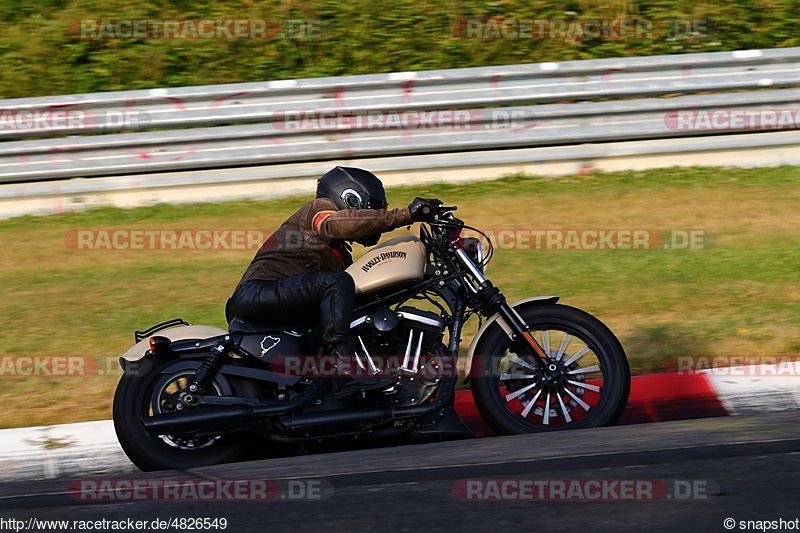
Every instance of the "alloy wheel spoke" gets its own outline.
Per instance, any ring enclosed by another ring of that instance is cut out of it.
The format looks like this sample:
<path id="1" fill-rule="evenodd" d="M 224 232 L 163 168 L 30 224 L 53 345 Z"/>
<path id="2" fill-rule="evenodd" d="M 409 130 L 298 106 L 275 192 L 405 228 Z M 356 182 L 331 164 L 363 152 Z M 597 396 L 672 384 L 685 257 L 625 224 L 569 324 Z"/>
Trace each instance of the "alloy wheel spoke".
<path id="1" fill-rule="evenodd" d="M 586 411 L 588 412 L 590 410 L 590 406 L 586 403 L 580 398 L 576 395 L 568 388 L 564 388 L 565 392 L 574 400 Z"/>
<path id="2" fill-rule="evenodd" d="M 598 372 L 602 369 L 597 365 L 593 365 L 586 367 L 582 368 L 578 368 L 567 372 L 567 374 L 573 375 L 576 374 L 583 374 L 587 373 Z"/>
<path id="3" fill-rule="evenodd" d="M 560 393 L 557 393 L 556 395 L 558 399 L 561 409 L 563 415 L 566 423 L 571 423 L 572 419 L 564 403 Z"/>
<path id="4" fill-rule="evenodd" d="M 526 392 L 534 387 L 537 383 L 532 383 L 510 394 L 506 395 L 506 401 L 509 402 L 520 396 Z"/>
<path id="5" fill-rule="evenodd" d="M 590 352 L 590 348 L 585 344 L 584 347 L 567 359 L 563 364 L 568 367 L 570 365 L 585 355 Z"/>
<path id="6" fill-rule="evenodd" d="M 523 419 L 524 418 L 526 418 L 540 396 L 542 392 L 542 389 L 539 389 L 531 400 L 525 407 L 525 408 L 522 412 Z"/>
<path id="7" fill-rule="evenodd" d="M 500 380 L 510 380 L 531 379 L 535 379 L 537 375 L 531 374 L 517 374 L 505 373 L 500 376 Z"/>
<path id="8" fill-rule="evenodd" d="M 550 354 L 550 345 L 549 330 L 541 330 L 542 343 L 542 347 L 545 353 L 549 358 Z"/>
<path id="9" fill-rule="evenodd" d="M 538 372 L 538 368 L 531 364 L 523 360 L 515 354 L 511 353 L 508 355 L 508 359 L 512 362 L 519 365 Z"/>
<path id="10" fill-rule="evenodd" d="M 582 382 L 571 380 L 567 380 L 567 382 L 575 386 L 579 387 L 595 392 L 600 392 L 601 388 L 598 386 Z"/>
<path id="11" fill-rule="evenodd" d="M 549 425 L 550 411 L 550 394 L 549 391 L 546 395 L 546 399 L 543 416 L 543 424 L 545 425 Z"/>
<path id="12" fill-rule="evenodd" d="M 564 333 L 561 343 L 555 356 L 555 361 L 560 361 L 566 351 L 567 348 L 573 337 L 569 333 Z"/>
<path id="13" fill-rule="evenodd" d="M 163 393 L 162 394 L 162 403 L 166 400 L 171 400 L 177 403 L 179 400 L 179 395 L 176 391 L 176 393 L 171 393 L 165 392 Z"/>

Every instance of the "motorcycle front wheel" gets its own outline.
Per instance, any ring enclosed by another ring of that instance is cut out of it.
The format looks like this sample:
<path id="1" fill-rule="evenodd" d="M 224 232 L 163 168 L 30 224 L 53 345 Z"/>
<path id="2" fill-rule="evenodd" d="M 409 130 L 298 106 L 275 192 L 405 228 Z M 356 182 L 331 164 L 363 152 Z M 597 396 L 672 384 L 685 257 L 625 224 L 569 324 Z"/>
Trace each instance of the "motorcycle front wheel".
<path id="1" fill-rule="evenodd" d="M 624 350 L 612 332 L 600 321 L 584 311 L 564 305 L 535 303 L 516 309 L 548 356 L 542 367 L 528 353 L 515 353 L 510 339 L 499 326 L 491 328 L 480 341 L 472 362 L 472 393 L 479 412 L 492 429 L 499 434 L 519 434 L 545 431 L 608 426 L 617 423 L 626 405 L 630 388 L 630 370 Z"/>

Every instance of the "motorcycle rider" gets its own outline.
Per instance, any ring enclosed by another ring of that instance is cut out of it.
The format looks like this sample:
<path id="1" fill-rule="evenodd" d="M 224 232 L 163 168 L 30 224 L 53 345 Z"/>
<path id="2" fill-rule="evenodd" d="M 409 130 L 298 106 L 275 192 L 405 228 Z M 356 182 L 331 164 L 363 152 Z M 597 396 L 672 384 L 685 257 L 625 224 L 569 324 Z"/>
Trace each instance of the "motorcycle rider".
<path id="1" fill-rule="evenodd" d="M 306 204 L 290 217 L 263 243 L 245 272 L 226 306 L 227 321 L 237 317 L 262 322 L 304 321 L 318 313 L 321 324 L 324 353 L 337 356 L 342 372 L 356 352 L 349 332 L 355 289 L 353 279 L 344 271 L 352 262 L 350 241 L 371 247 L 377 243 L 382 233 L 420 221 L 430 221 L 434 210 L 442 202 L 417 197 L 408 207 L 388 209 L 383 183 L 372 173 L 358 168 L 337 166 L 318 179 L 316 198 Z M 383 390 L 394 384 L 396 378 L 388 377 L 344 377 L 334 378 L 334 395 L 342 400 L 362 391 Z"/>

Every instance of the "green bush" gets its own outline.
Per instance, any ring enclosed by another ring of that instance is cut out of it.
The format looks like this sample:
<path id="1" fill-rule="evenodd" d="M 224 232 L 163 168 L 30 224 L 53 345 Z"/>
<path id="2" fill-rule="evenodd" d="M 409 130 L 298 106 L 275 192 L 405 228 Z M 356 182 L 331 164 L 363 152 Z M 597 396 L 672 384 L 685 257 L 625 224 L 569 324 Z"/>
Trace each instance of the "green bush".
<path id="1" fill-rule="evenodd" d="M 2 98 L 307 77 L 608 57 L 776 47 L 797 45 L 796 16 L 800 0 L 736 0 L 713 2 L 681 0 L 630 1 L 568 0 L 394 0 L 388 3 L 371 0 L 176 0 L 168 1 L 76 0 L 3 0 L 0 4 L 0 94 Z M 672 20 L 712 20 L 711 31 L 671 40 L 658 32 L 650 38 L 622 40 L 502 39 L 461 38 L 454 29 L 460 19 L 502 17 L 514 19 L 624 17 L 666 22 Z M 75 31 L 81 19 L 148 19 L 226 18 L 319 21 L 320 38 L 281 37 L 257 40 L 160 40 L 82 39 Z"/>

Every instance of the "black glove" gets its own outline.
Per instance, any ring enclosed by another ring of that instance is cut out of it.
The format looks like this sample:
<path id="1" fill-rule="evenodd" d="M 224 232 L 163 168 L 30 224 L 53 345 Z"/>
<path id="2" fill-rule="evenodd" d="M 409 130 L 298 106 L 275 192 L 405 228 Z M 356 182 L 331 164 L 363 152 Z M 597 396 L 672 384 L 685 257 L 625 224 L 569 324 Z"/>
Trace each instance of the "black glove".
<path id="1" fill-rule="evenodd" d="M 411 215 L 412 222 L 429 222 L 434 220 L 436 212 L 436 208 L 442 205 L 442 202 L 437 199 L 424 199 L 417 196 L 408 207 Z"/>

